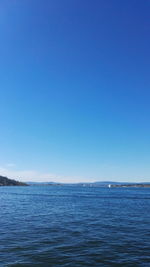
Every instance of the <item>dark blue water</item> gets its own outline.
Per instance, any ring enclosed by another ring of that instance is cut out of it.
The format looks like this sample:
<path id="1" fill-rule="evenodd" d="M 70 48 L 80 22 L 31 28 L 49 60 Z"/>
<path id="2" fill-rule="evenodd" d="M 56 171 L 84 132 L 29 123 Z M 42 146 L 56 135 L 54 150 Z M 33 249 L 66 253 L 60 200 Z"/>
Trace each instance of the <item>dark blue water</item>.
<path id="1" fill-rule="evenodd" d="M 129 188 L 101 188 L 58 186 L 31 186 L 27 187 L 0 187 L 0 266 L 68 266 L 70 267 L 83 266 L 150 266 L 150 189 L 146 188 Z"/>

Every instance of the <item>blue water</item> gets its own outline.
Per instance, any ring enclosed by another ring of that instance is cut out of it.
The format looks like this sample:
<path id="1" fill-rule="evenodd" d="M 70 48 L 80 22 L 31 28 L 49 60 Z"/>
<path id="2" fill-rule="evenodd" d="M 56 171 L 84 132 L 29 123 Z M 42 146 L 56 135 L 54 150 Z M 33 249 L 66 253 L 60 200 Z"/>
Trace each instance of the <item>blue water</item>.
<path id="1" fill-rule="evenodd" d="M 0 187 L 0 266 L 62 266 L 76 267 L 82 266 L 150 266 L 150 189 L 146 188 L 104 188 L 82 187 L 60 186 L 31 186 L 27 187 Z"/>

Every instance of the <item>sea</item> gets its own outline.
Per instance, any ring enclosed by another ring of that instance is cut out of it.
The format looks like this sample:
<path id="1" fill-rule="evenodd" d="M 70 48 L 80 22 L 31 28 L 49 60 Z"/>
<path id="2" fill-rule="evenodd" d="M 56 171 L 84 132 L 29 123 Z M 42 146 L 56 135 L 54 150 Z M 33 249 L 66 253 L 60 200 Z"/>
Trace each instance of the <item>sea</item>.
<path id="1" fill-rule="evenodd" d="M 23 186 L 6 187 L 0 186 L 0 266 L 24 267 L 35 266 L 55 266 L 73 267 L 88 266 L 150 266 L 150 188 L 109 188 L 74 186 Z"/>

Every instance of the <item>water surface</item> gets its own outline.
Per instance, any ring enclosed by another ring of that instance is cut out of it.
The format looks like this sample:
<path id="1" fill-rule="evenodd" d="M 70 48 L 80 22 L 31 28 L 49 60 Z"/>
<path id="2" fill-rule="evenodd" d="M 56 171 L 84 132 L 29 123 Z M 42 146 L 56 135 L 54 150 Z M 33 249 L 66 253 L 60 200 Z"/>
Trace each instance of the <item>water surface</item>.
<path id="1" fill-rule="evenodd" d="M 150 266 L 150 188 L 102 188 L 71 186 L 30 186 L 28 187 L 0 187 L 0 266 L 60 266 L 68 267 L 87 266 Z"/>

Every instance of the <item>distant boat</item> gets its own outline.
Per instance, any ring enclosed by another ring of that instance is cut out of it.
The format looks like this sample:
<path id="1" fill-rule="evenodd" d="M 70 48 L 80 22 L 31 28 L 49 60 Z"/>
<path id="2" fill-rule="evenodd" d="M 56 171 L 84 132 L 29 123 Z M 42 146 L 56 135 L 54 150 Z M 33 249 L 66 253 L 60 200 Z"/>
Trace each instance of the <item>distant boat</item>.
<path id="1" fill-rule="evenodd" d="M 111 188 L 111 184 L 109 184 L 108 187 Z"/>

